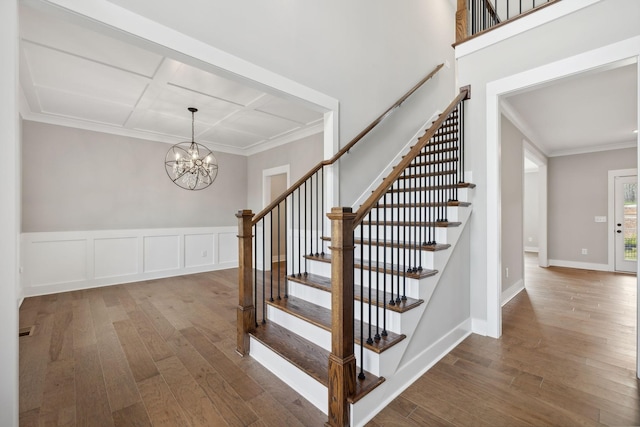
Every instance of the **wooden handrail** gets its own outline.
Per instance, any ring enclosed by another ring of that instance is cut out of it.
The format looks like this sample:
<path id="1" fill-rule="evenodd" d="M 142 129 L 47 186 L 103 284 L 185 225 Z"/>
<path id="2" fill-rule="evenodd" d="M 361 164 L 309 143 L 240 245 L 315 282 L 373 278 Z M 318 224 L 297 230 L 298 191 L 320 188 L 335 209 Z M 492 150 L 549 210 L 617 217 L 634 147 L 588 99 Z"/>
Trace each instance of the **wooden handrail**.
<path id="1" fill-rule="evenodd" d="M 325 166 L 332 165 L 346 153 L 358 142 L 387 117 L 425 83 L 432 78 L 443 68 L 444 64 L 439 64 L 425 77 L 414 86 L 389 108 L 364 129 L 360 133 L 328 160 L 324 160 L 320 162 L 273 201 L 255 216 L 252 222 L 252 226 L 256 224 L 272 210 L 283 201 L 313 175 Z"/>
<path id="2" fill-rule="evenodd" d="M 491 16 L 495 19 L 497 23 L 500 23 L 501 21 L 494 6 L 490 1 L 491 0 L 484 0 L 485 6 Z M 508 16 L 507 19 L 509 19 Z"/>
<path id="3" fill-rule="evenodd" d="M 361 206 L 356 213 L 353 223 L 354 228 L 360 224 L 368 213 L 374 208 L 376 204 L 410 164 L 419 155 L 422 150 L 439 129 L 450 114 L 457 107 L 459 103 L 468 98 L 469 94 L 467 87 L 461 89 L 460 93 L 440 115 L 438 118 L 412 148 L 393 169 L 390 173 L 377 188 Z"/>

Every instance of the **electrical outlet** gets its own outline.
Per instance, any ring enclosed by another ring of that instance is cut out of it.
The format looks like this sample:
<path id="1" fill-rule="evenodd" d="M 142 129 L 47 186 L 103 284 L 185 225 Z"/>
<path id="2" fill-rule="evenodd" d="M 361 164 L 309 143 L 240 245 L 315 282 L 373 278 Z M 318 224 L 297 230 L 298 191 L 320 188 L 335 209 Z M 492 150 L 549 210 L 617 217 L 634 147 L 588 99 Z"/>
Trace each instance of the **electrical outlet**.
<path id="1" fill-rule="evenodd" d="M 507 279 L 509 276 L 509 268 L 505 268 L 505 273 Z"/>
<path id="2" fill-rule="evenodd" d="M 588 249 L 586 248 L 582 248 L 582 252 L 581 250 L 582 255 L 587 255 L 588 253 Z"/>
<path id="3" fill-rule="evenodd" d="M 528 237 L 528 241 L 531 242 L 532 242 L 533 238 L 532 237 Z"/>

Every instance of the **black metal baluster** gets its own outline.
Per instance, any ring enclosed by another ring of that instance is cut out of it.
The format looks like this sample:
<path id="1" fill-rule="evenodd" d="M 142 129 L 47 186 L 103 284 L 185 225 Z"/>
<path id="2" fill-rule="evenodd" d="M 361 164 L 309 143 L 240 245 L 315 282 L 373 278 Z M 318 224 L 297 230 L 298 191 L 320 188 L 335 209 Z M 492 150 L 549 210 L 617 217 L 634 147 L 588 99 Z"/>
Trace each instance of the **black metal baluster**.
<path id="1" fill-rule="evenodd" d="M 273 256 L 272 252 L 273 250 L 273 211 L 270 211 L 268 215 L 269 215 L 270 219 L 269 223 L 270 229 L 269 256 L 267 260 L 268 264 L 265 264 L 265 269 L 267 265 L 271 266 L 270 267 L 270 272 L 269 276 L 270 280 L 270 297 L 269 301 L 272 302 L 274 301 L 273 294 L 273 262 L 272 264 Z M 263 219 L 266 218 L 266 214 Z M 265 226 L 266 229 L 266 223 Z"/>
<path id="2" fill-rule="evenodd" d="M 369 212 L 367 216 L 368 218 L 368 234 L 369 238 L 368 247 L 368 279 L 369 283 L 368 290 L 368 333 L 367 344 L 373 344 L 372 333 L 372 325 L 373 321 L 372 316 L 372 269 L 373 269 L 372 262 L 372 221 L 371 212 Z M 361 262 L 364 268 L 364 259 L 362 259 Z M 364 244 L 364 239 L 361 239 L 363 246 Z M 362 297 L 364 298 L 364 294 Z"/>
<path id="3" fill-rule="evenodd" d="M 289 262 L 288 245 L 288 236 L 289 238 L 288 227 L 289 223 L 287 217 L 287 202 L 288 196 L 284 201 L 285 229 L 284 249 L 285 257 L 284 275 L 286 276 L 288 273 Z M 284 282 L 284 298 L 288 298 L 288 282 L 286 279 Z"/>
<path id="4" fill-rule="evenodd" d="M 258 271 L 257 267 L 258 255 L 258 248 L 257 235 L 258 237 L 257 228 L 258 228 L 256 223 L 253 227 L 254 257 L 254 269 L 253 267 L 254 275 L 254 306 L 256 310 L 259 308 L 258 302 Z M 257 311 L 254 318 L 256 328 L 258 325 L 258 316 Z"/>
<path id="5" fill-rule="evenodd" d="M 316 231 L 319 231 L 319 224 L 322 219 L 322 209 L 319 204 L 319 184 L 320 178 L 319 180 L 318 172 L 316 172 Z M 316 244 L 316 249 L 315 256 L 318 257 L 319 255 L 318 247 L 322 244 L 324 235 L 319 235 Z"/>
<path id="6" fill-rule="evenodd" d="M 265 324 L 266 322 L 266 288 L 265 290 L 266 282 L 266 259 L 265 255 L 266 251 L 265 250 L 266 246 L 265 239 L 265 231 L 266 227 L 265 220 L 266 217 L 263 217 L 261 221 L 262 221 L 262 267 L 263 265 L 262 274 L 262 323 Z"/>
<path id="7" fill-rule="evenodd" d="M 297 253 L 298 265 L 298 277 L 302 276 L 302 264 L 301 266 L 302 258 L 302 244 L 301 239 L 302 235 L 301 222 L 301 189 L 299 186 L 297 190 L 298 192 L 298 213 L 297 217 L 298 233 L 298 249 Z"/>
<path id="8" fill-rule="evenodd" d="M 305 247 L 308 241 L 307 218 L 308 214 L 307 205 L 307 201 L 308 197 L 307 192 L 307 181 L 305 181 L 304 184 L 304 243 Z M 306 256 L 305 258 L 304 267 L 305 271 L 304 272 L 304 276 L 308 275 L 307 271 L 308 267 L 308 260 Z M 301 248 L 301 253 L 305 250 Z"/>
<path id="9" fill-rule="evenodd" d="M 397 189 L 395 181 L 392 185 L 390 194 L 388 193 L 391 199 L 389 205 L 391 216 L 391 227 L 390 234 L 392 242 L 396 241 L 396 246 L 399 247 L 398 242 L 399 240 L 396 236 L 394 239 L 393 225 L 395 220 L 396 223 L 399 215 L 399 204 L 396 197 L 397 193 L 395 192 Z M 395 303 L 394 298 L 394 286 L 393 288 L 395 274 L 394 273 L 394 269 L 398 270 L 395 263 L 394 265 L 394 247 L 392 246 L 390 250 L 391 256 L 391 266 L 390 289 L 390 299 L 389 304 L 394 307 Z M 394 206 L 396 211 L 396 217 L 394 220 Z"/>
<path id="10" fill-rule="evenodd" d="M 314 237 L 313 222 L 314 213 L 313 206 L 313 175 L 309 178 L 310 180 L 310 209 L 309 213 L 310 223 L 310 233 L 311 239 L 309 243 L 309 255 L 312 256 L 314 255 L 313 246 Z"/>
<path id="11" fill-rule="evenodd" d="M 324 168 L 323 166 L 321 176 L 322 174 L 322 183 L 321 200 L 322 202 L 320 212 L 321 210 L 321 214 L 322 222 L 321 220 L 322 235 L 324 238 L 324 228 L 325 218 L 324 214 L 325 210 L 324 197 L 325 190 L 324 189 Z M 321 255 L 324 256 L 324 243 L 325 242 L 321 241 L 322 246 L 321 247 Z"/>
<path id="12" fill-rule="evenodd" d="M 277 206 L 277 264 L 277 296 L 278 300 L 281 300 L 281 275 L 280 271 L 281 265 L 280 267 L 281 259 L 281 226 L 280 207 L 280 203 Z"/>
<path id="13" fill-rule="evenodd" d="M 379 208 L 379 204 L 380 203 L 376 202 L 376 266 L 376 296 L 375 300 L 376 318 L 376 331 L 374 339 L 377 343 L 380 339 L 380 335 L 379 330 L 380 321 L 379 314 L 380 316 L 379 301 L 379 296 L 380 270 L 380 246 L 385 244 L 385 242 L 380 240 L 380 234 L 379 227 L 380 223 L 379 218 L 380 213 Z M 384 245 L 383 250 L 385 249 Z"/>
<path id="14" fill-rule="evenodd" d="M 387 198 L 386 194 L 383 198 L 383 244 L 385 245 L 383 251 L 383 315 L 383 329 L 381 334 L 383 337 L 387 336 L 386 325 L 386 306 L 387 302 L 386 298 L 387 284 L 387 218 L 386 214 L 387 206 L 386 200 Z M 393 240 L 389 245 L 390 250 L 393 251 Z"/>
<path id="15" fill-rule="evenodd" d="M 363 356 L 364 352 L 364 246 L 362 242 L 364 241 L 364 226 L 362 223 L 360 226 L 360 238 L 361 242 L 360 247 L 360 280 L 361 284 L 360 295 L 361 296 L 360 301 L 360 371 L 358 377 L 361 380 L 365 379 L 364 368 L 363 370 L 364 360 Z"/>
<path id="16" fill-rule="evenodd" d="M 406 169 L 402 172 L 403 196 L 403 222 L 405 225 L 402 229 L 403 239 L 402 237 L 403 253 L 403 263 L 404 265 L 402 269 L 403 283 L 406 279 L 407 272 L 411 268 L 407 265 L 409 264 L 407 253 L 407 228 L 406 224 L 407 214 L 407 209 L 409 208 L 409 204 L 407 202 L 407 196 Z M 400 292 L 398 289 L 398 293 L 396 301 L 399 304 L 401 300 L 400 297 Z"/>

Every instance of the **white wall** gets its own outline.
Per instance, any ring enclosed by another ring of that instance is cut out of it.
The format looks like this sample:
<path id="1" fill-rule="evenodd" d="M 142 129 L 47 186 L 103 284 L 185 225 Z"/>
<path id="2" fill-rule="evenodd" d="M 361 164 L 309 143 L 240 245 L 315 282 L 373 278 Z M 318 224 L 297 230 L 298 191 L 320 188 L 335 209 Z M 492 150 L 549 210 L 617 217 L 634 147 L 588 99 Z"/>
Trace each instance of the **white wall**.
<path id="1" fill-rule="evenodd" d="M 18 425 L 18 250 L 18 242 L 20 210 L 20 183 L 19 120 L 17 110 L 18 53 L 17 0 L 0 1 L 0 55 L 2 59 L 0 67 L 0 146 L 3 158 L 3 164 L 0 168 L 0 300 L 0 340 L 2 344 L 0 352 L 0 425 L 9 427 Z"/>
<path id="2" fill-rule="evenodd" d="M 473 97 L 467 102 L 466 145 L 466 165 L 472 172 L 477 185 L 471 228 L 472 232 L 471 243 L 473 256 L 471 262 L 472 317 L 478 320 L 475 324 L 482 325 L 486 321 L 487 330 L 480 327 L 475 331 L 496 336 L 500 334 L 499 288 L 501 274 L 500 255 L 500 190 L 498 104 L 496 93 L 503 94 L 570 73 L 586 69 L 618 59 L 629 52 L 629 57 L 640 52 L 640 46 L 634 49 L 633 37 L 640 34 L 640 2 L 633 0 L 607 0 L 598 2 L 559 19 L 551 17 L 551 21 L 475 51 L 469 51 L 469 46 L 458 48 L 458 78 L 461 85 L 471 84 Z M 524 28 L 537 15 L 546 17 L 555 10 L 584 6 L 584 1 L 564 0 L 546 10 L 521 19 L 505 27 Z M 620 47 L 612 44 L 629 39 L 628 44 Z M 587 55 L 579 59 L 567 59 L 583 53 Z M 501 32 L 495 32 L 494 37 L 500 36 Z"/>
<path id="3" fill-rule="evenodd" d="M 216 181 L 208 188 L 198 191 L 184 190 L 173 184 L 167 175 L 164 166 L 165 156 L 171 145 L 128 137 L 29 121 L 24 121 L 22 143 L 23 157 L 22 226 L 23 232 L 36 232 L 218 226 L 236 226 L 235 212 L 245 207 L 247 180 L 247 157 L 224 153 L 216 153 L 219 163 L 219 171 Z"/>

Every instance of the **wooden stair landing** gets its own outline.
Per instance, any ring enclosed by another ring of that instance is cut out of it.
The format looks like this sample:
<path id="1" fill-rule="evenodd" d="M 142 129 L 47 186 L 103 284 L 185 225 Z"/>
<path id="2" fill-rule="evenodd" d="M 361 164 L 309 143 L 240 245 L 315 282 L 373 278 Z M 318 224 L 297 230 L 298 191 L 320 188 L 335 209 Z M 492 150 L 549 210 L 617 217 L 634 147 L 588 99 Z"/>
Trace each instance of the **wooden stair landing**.
<path id="1" fill-rule="evenodd" d="M 268 322 L 257 327 L 250 335 L 300 369 L 328 388 L 328 368 L 329 352 L 294 333 L 271 322 Z M 347 399 L 349 403 L 355 403 L 385 381 L 383 377 L 378 377 L 365 371 L 365 379 L 361 380 L 356 377 L 356 390 L 355 395 Z"/>
<path id="2" fill-rule="evenodd" d="M 307 274 L 293 277 L 288 275 L 287 280 L 295 282 L 315 288 L 327 292 L 331 292 L 331 279 L 323 276 L 312 274 Z M 398 303 L 392 306 L 388 304 L 391 298 L 391 294 L 387 292 L 388 293 L 384 293 L 384 299 L 380 299 L 379 306 L 382 306 L 382 301 L 387 301 L 387 308 L 389 310 L 402 313 L 416 307 L 425 301 L 407 297 L 406 300 L 402 300 Z M 356 300 L 360 301 L 362 298 L 360 285 L 356 285 L 354 288 L 354 296 Z M 368 295 L 365 295 L 364 300 L 367 304 L 369 302 Z M 395 298 L 397 295 L 393 294 Z"/>
<path id="3" fill-rule="evenodd" d="M 330 332 L 332 319 L 330 310 L 291 295 L 286 298 L 272 301 L 267 301 L 267 304 L 278 308 L 290 314 Z M 406 335 L 387 331 L 387 337 L 381 337 L 379 341 L 368 344 L 365 340 L 364 347 L 377 353 L 381 353 L 406 338 Z M 357 319 L 354 319 L 354 337 L 357 344 L 361 343 L 359 336 L 361 326 L 367 335 L 370 325 Z M 372 336 L 375 336 L 376 330 L 372 325 Z"/>
<path id="4" fill-rule="evenodd" d="M 354 259 L 354 268 L 383 273 L 385 272 L 388 274 L 404 276 L 406 268 L 405 266 L 393 265 L 388 263 L 384 265 L 381 263 L 372 262 L 371 267 L 367 263 L 363 264 L 360 259 Z M 424 269 L 418 272 L 406 272 L 406 277 L 414 279 L 420 279 L 436 275 L 438 270 Z M 326 263 L 331 263 L 331 254 L 319 254 L 317 255 L 304 255 L 305 259 L 318 261 Z"/>

